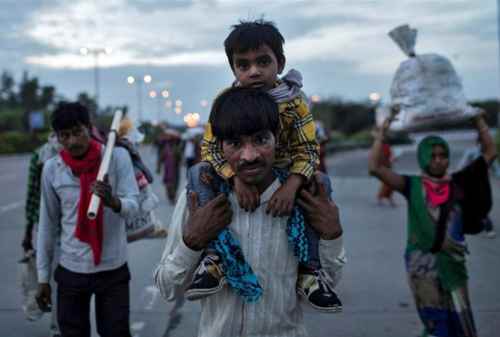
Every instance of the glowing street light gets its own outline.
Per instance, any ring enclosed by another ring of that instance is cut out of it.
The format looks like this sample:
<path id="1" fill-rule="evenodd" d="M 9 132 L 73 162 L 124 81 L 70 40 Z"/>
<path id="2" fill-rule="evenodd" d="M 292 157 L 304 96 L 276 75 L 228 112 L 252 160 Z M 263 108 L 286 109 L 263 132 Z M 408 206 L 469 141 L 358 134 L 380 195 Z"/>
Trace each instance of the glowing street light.
<path id="1" fill-rule="evenodd" d="M 321 97 L 319 95 L 315 94 L 316 95 L 312 95 L 311 98 L 311 102 L 314 103 L 319 103 L 321 101 Z"/>
<path id="2" fill-rule="evenodd" d="M 170 94 L 168 90 L 163 90 L 161 93 L 163 98 L 168 98 Z"/>
<path id="3" fill-rule="evenodd" d="M 175 109 L 175 113 L 178 115 L 182 113 L 182 108 L 180 106 L 176 106 Z"/>
<path id="4" fill-rule="evenodd" d="M 189 113 L 185 115 L 183 119 L 187 126 L 191 128 L 196 127 L 198 124 L 200 117 L 201 116 L 197 113 Z"/>
<path id="5" fill-rule="evenodd" d="M 143 83 L 147 83 L 145 84 L 151 83 L 152 79 L 152 75 L 147 74 L 143 76 L 142 77 L 142 82 L 140 76 L 135 77 L 131 75 L 130 74 L 127 78 L 127 83 L 130 85 L 136 84 L 137 86 L 137 116 L 139 123 L 142 121 L 142 87 Z M 151 92 L 150 92 L 149 93 L 150 98 L 152 94 Z M 151 98 L 157 97 L 156 96 L 156 92 L 154 97 Z"/>
<path id="6" fill-rule="evenodd" d="M 380 100 L 381 98 L 381 94 L 377 92 L 373 92 L 369 94 L 369 98 L 372 103 L 372 104 L 376 105 Z"/>
<path id="7" fill-rule="evenodd" d="M 157 96 L 157 94 L 155 90 L 151 90 L 149 93 L 150 98 L 156 98 Z"/>
<path id="8" fill-rule="evenodd" d="M 182 107 L 183 103 L 182 100 L 178 99 L 175 101 L 175 106 L 178 107 Z"/>
<path id="9" fill-rule="evenodd" d="M 200 101 L 200 103 L 201 107 L 205 108 L 208 107 L 209 103 L 208 100 L 204 99 Z"/>

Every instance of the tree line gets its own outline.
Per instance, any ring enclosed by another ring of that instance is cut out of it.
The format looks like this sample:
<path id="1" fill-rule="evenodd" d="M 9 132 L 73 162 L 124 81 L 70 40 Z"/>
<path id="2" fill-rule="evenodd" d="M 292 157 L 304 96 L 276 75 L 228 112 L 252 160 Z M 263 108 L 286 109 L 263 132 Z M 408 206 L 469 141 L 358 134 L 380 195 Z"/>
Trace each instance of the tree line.
<path id="1" fill-rule="evenodd" d="M 336 98 L 328 98 L 312 105 L 312 113 L 315 119 L 322 121 L 327 129 L 339 132 L 345 135 L 351 135 L 361 131 L 371 129 L 375 123 L 375 112 L 376 106 L 369 101 L 349 101 Z M 497 126 L 498 122 L 499 100 L 490 99 L 490 100 L 473 101 L 469 102 L 472 106 L 483 108 L 486 111 L 488 124 L 491 126 Z"/>
<path id="2" fill-rule="evenodd" d="M 0 77 L 0 132 L 12 131 L 25 132 L 35 131 L 30 129 L 29 116 L 31 112 L 38 111 L 44 114 L 45 120 L 45 127 L 38 131 L 44 132 L 49 130 L 48 120 L 50 112 L 57 103 L 61 101 L 67 100 L 63 95 L 58 93 L 53 85 L 42 85 L 36 76 L 32 76 L 25 70 L 18 84 L 12 74 L 4 70 Z M 107 106 L 98 110 L 95 99 L 86 92 L 82 92 L 77 95 L 77 100 L 88 108 L 96 123 L 104 125 L 117 107 L 127 111 L 127 107 L 119 107 Z"/>

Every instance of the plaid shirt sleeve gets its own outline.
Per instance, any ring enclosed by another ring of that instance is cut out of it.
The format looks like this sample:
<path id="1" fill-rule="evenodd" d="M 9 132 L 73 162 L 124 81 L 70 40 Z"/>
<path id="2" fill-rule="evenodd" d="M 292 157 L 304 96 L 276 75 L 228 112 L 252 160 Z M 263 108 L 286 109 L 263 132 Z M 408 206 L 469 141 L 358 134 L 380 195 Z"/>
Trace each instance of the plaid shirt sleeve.
<path id="1" fill-rule="evenodd" d="M 27 193 L 25 208 L 26 226 L 30 226 L 32 228 L 34 224 L 38 222 L 39 218 L 39 213 L 41 190 L 41 177 L 43 165 L 38 164 L 39 157 L 37 152 L 32 155 L 29 166 L 29 171 Z"/>
<path id="2" fill-rule="evenodd" d="M 215 137 L 212 132 L 211 124 L 208 122 L 206 125 L 204 134 L 203 139 L 201 145 L 201 157 L 202 161 L 208 161 L 212 166 L 215 170 L 222 178 L 227 179 L 231 178 L 235 174 L 227 162 L 223 157 L 222 149 L 219 143 Z"/>
<path id="3" fill-rule="evenodd" d="M 292 164 L 290 169 L 290 173 L 303 175 L 308 179 L 311 177 L 319 163 L 319 146 L 316 137 L 316 133 L 315 124 L 312 115 L 309 110 L 307 103 L 303 98 L 298 98 L 290 103 L 294 104 L 295 116 L 292 129 L 289 134 L 290 138 L 289 143 L 289 151 L 291 158 Z"/>

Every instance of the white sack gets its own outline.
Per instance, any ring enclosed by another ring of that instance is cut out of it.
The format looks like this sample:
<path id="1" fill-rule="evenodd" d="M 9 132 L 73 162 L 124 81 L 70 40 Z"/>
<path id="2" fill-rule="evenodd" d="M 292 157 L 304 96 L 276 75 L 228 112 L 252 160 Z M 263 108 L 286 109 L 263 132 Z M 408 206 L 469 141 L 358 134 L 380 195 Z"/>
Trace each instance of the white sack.
<path id="1" fill-rule="evenodd" d="M 139 191 L 139 211 L 133 215 L 129 215 L 125 220 L 128 242 L 133 242 L 137 240 L 142 239 L 153 233 L 157 225 L 157 221 L 154 215 L 153 211 L 159 204 L 159 199 L 154 193 L 150 184 L 148 184 L 141 187 Z"/>
<path id="2" fill-rule="evenodd" d="M 414 47 L 416 40 L 416 30 L 412 29 L 407 25 L 396 28 L 389 33 L 391 37 L 410 58 L 401 63 L 394 76 L 391 88 L 391 104 L 400 106 L 399 120 L 401 129 L 410 130 L 426 130 L 442 126 L 459 123 L 477 114 L 477 109 L 468 105 L 463 90 L 462 84 L 450 61 L 445 57 L 435 54 L 423 54 L 415 56 Z M 393 128 L 395 129 L 399 126 L 395 124 Z"/>
<path id="3" fill-rule="evenodd" d="M 40 310 L 35 298 L 38 287 L 38 283 L 36 265 L 36 260 L 34 252 L 30 250 L 19 264 L 20 268 L 20 282 L 22 297 L 22 309 L 27 320 L 32 321 L 39 320 L 43 315 L 43 311 Z"/>

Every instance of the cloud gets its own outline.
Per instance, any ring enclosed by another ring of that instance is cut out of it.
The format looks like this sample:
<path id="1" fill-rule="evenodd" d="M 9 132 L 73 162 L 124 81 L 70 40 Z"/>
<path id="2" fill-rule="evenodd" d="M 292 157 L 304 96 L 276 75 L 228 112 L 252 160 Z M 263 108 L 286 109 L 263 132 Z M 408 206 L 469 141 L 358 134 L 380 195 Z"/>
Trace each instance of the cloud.
<path id="1" fill-rule="evenodd" d="M 310 62 L 331 60 L 351 63 L 357 72 L 376 74 L 393 72 L 397 64 L 404 59 L 403 55 L 386 35 L 389 30 L 399 24 L 407 22 L 420 29 L 417 49 L 451 55 L 459 55 L 463 67 L 477 69 L 477 57 L 486 55 L 487 60 L 493 63 L 493 54 L 487 52 L 496 42 L 492 35 L 491 20 L 484 21 L 495 12 L 492 4 L 479 6 L 470 1 L 355 1 L 256 1 L 252 2 L 216 1 L 182 1 L 168 2 L 144 0 L 140 1 L 115 0 L 103 1 L 76 0 L 71 2 L 62 1 L 33 13 L 25 27 L 25 34 L 34 41 L 59 52 L 47 54 L 34 54 L 25 58 L 26 62 L 56 68 L 89 68 L 94 64 L 92 59 L 78 55 L 80 47 L 111 47 L 116 53 L 99 59 L 102 66 L 140 65 L 150 64 L 166 66 L 196 65 L 219 66 L 226 63 L 222 50 L 222 42 L 232 24 L 246 15 L 251 19 L 261 16 L 260 10 L 267 12 L 266 19 L 278 18 L 278 26 L 287 39 L 285 48 L 289 62 Z M 483 38 L 477 38 L 477 26 L 481 27 Z M 475 45 L 474 50 L 463 46 Z"/>
<path id="2" fill-rule="evenodd" d="M 129 53 L 122 53 L 118 55 L 107 55 L 103 53 L 99 55 L 99 66 L 106 67 L 114 67 L 130 65 L 133 66 L 145 65 L 164 66 L 180 66 L 189 65 L 194 66 L 198 65 L 211 66 L 216 66 L 225 65 L 227 61 L 223 52 L 206 50 L 208 51 L 204 51 L 172 54 L 165 57 L 154 57 L 136 58 Z M 50 68 L 83 69 L 94 67 L 95 63 L 95 58 L 90 56 L 85 57 L 72 53 L 64 53 L 64 54 L 32 56 L 26 57 L 25 61 L 28 63 L 42 65 Z"/>
<path id="3" fill-rule="evenodd" d="M 173 80 L 173 91 L 186 102 L 186 109 L 199 110 L 199 100 L 211 97 L 233 79 L 223 49 L 223 41 L 232 26 L 240 19 L 254 19 L 262 17 L 275 22 L 286 39 L 287 68 L 296 67 L 304 74 L 306 92 L 327 96 L 333 94 L 354 99 L 361 97 L 374 90 L 386 93 L 396 68 L 406 58 L 386 33 L 399 24 L 407 23 L 419 29 L 416 49 L 418 53 L 434 52 L 449 57 L 463 78 L 467 97 L 492 97 L 498 93 L 498 81 L 490 79 L 491 74 L 497 74 L 498 61 L 496 3 L 492 1 L 474 0 L 356 0 L 171 0 L 53 0 L 35 1 L 1 0 L 0 5 L 0 21 L 2 25 L 0 62 L 18 76 L 24 68 L 55 85 L 65 95 L 73 96 L 79 91 L 93 92 L 93 57 L 80 55 L 80 47 L 110 47 L 115 51 L 110 55 L 100 55 L 102 87 L 101 98 L 103 102 L 126 104 L 135 108 L 136 92 L 126 84 L 126 75 L 151 72 L 156 80 Z M 158 108 L 154 103 L 149 109 L 154 112 Z M 153 103 L 145 96 L 143 104 Z"/>
<path id="4" fill-rule="evenodd" d="M 90 67 L 94 64 L 77 54 L 81 47 L 109 47 L 117 51 L 102 61 L 103 65 L 144 64 L 150 63 L 167 65 L 196 64 L 214 65 L 222 63 L 224 59 L 212 50 L 214 45 L 222 45 L 222 35 L 218 33 L 221 26 L 220 20 L 215 22 L 206 18 L 207 9 L 205 4 L 194 2 L 189 5 L 171 8 L 155 7 L 147 13 L 142 10 L 148 3 L 142 3 L 141 7 L 127 6 L 125 0 L 114 0 L 103 2 L 78 0 L 70 3 L 61 1 L 56 7 L 45 8 L 40 12 L 34 13 L 25 28 L 26 35 L 33 40 L 60 50 L 60 55 L 31 55 L 26 58 L 27 62 L 44 64 L 53 67 Z M 231 15 L 226 15 L 228 22 Z"/>

